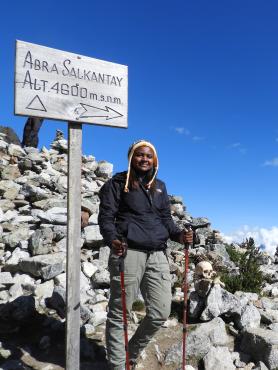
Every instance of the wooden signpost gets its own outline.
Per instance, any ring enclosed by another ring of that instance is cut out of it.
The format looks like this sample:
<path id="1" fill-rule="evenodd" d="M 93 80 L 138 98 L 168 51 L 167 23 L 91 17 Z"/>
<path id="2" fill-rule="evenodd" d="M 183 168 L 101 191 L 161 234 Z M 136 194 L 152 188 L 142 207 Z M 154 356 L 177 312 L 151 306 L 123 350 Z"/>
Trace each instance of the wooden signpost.
<path id="1" fill-rule="evenodd" d="M 68 196 L 67 203 L 68 213 L 67 236 L 67 311 L 66 334 L 66 370 L 78 370 L 80 366 L 80 258 L 81 232 L 81 167 L 82 145 L 82 123 L 102 125 L 127 128 L 128 98 L 128 74 L 126 66 L 83 56 L 17 40 L 16 45 L 15 87 L 15 115 L 21 115 L 68 121 Z"/>

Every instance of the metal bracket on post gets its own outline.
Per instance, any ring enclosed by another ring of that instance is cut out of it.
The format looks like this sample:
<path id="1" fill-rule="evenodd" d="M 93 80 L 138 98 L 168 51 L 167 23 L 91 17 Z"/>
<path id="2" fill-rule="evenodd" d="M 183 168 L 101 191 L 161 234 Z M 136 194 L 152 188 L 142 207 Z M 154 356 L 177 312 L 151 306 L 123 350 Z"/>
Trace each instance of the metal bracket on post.
<path id="1" fill-rule="evenodd" d="M 67 314 L 66 321 L 66 370 L 79 370 L 80 366 L 80 254 L 81 232 L 81 170 L 82 148 L 82 126 L 80 123 L 68 122 L 68 169 L 67 212 L 68 216 L 67 227 L 67 258 L 66 277 L 67 275 L 66 294 Z"/>

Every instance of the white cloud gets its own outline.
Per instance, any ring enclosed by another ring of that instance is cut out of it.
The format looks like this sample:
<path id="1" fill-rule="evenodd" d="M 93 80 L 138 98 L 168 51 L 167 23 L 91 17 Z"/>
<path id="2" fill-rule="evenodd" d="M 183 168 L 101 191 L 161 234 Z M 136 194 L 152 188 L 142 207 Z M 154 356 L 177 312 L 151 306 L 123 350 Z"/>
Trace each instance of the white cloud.
<path id="1" fill-rule="evenodd" d="M 240 142 L 236 142 L 234 143 L 233 143 L 227 146 L 229 147 L 226 148 L 230 149 L 234 149 L 238 151 L 239 153 L 244 154 L 247 152 L 247 149 L 243 147 L 241 143 Z"/>
<path id="2" fill-rule="evenodd" d="M 200 141 L 204 140 L 204 137 L 197 136 L 193 136 L 192 139 L 194 141 Z"/>
<path id="3" fill-rule="evenodd" d="M 277 167 L 278 165 L 278 157 L 273 158 L 272 160 L 268 160 L 264 162 L 263 166 L 270 166 Z"/>
<path id="4" fill-rule="evenodd" d="M 230 235 L 222 235 L 225 241 L 229 243 L 235 242 L 240 243 L 251 237 L 254 239 L 257 246 L 264 245 L 265 249 L 268 253 L 273 255 L 278 245 L 278 227 L 274 226 L 269 229 L 256 227 L 252 227 L 245 225 L 239 229 L 235 231 Z"/>
<path id="5" fill-rule="evenodd" d="M 230 143 L 229 148 L 237 148 L 241 146 L 242 145 L 238 142 L 232 144 L 231 145 Z"/>
<path id="6" fill-rule="evenodd" d="M 176 127 L 174 128 L 177 133 L 181 134 L 190 135 L 190 131 L 187 129 L 183 127 Z"/>

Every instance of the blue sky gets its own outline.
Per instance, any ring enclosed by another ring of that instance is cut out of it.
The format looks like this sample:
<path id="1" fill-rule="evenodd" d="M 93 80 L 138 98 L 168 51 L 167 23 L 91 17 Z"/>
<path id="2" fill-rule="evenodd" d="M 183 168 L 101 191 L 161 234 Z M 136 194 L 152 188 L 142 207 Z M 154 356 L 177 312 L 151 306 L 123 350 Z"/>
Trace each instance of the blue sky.
<path id="1" fill-rule="evenodd" d="M 157 149 L 160 161 L 159 177 L 166 182 L 169 193 L 183 196 L 188 212 L 195 217 L 206 216 L 211 220 L 213 227 L 230 236 L 254 232 L 259 243 L 267 243 L 272 250 L 278 242 L 278 223 L 277 190 L 278 168 L 278 47 L 278 2 L 273 0 L 193 1 L 112 1 L 98 2 L 81 0 L 77 2 L 60 0 L 43 3 L 36 1 L 14 1 L 1 4 L 0 41 L 1 52 L 0 63 L 0 124 L 13 127 L 21 139 L 25 118 L 13 116 L 13 84 L 15 39 L 22 40 L 113 62 L 128 65 L 129 71 L 129 129 L 120 129 L 88 125 L 83 125 L 83 153 L 94 155 L 97 160 L 106 159 L 114 164 L 115 172 L 126 169 L 126 154 L 128 146 L 137 139 L 145 138 L 153 142 Z M 67 123 L 46 120 L 40 132 L 40 145 L 49 146 L 57 128 L 67 131 Z"/>

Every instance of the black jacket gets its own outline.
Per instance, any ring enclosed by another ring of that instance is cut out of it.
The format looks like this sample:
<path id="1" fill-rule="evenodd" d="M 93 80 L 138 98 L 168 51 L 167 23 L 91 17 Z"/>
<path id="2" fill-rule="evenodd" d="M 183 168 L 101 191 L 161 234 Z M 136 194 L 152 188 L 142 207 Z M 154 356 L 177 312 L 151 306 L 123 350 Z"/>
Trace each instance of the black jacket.
<path id="1" fill-rule="evenodd" d="M 150 195 L 141 184 L 138 190 L 131 190 L 127 193 L 124 192 L 124 186 L 126 178 L 126 172 L 122 172 L 117 174 L 104 184 L 100 191 L 100 204 L 98 221 L 100 227 L 100 231 L 107 245 L 111 246 L 112 240 L 117 239 L 121 240 L 122 236 L 126 238 L 129 246 L 137 249 L 152 250 L 164 248 L 168 237 L 178 242 L 181 236 L 181 232 L 174 222 L 171 216 L 169 201 L 165 185 L 162 181 L 156 179 L 156 188 L 154 194 Z"/>

